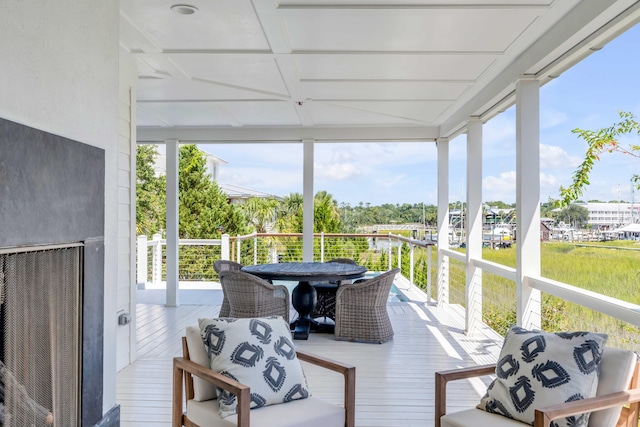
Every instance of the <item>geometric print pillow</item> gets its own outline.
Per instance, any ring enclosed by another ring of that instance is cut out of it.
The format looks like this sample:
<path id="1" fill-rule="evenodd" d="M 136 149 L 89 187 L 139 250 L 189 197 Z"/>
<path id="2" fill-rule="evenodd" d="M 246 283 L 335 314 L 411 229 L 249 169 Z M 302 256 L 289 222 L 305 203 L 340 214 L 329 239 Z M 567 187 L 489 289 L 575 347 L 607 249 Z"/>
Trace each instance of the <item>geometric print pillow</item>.
<path id="1" fill-rule="evenodd" d="M 305 377 L 292 341 L 289 325 L 279 315 L 268 318 L 227 318 L 199 319 L 199 327 L 209 357 L 211 369 L 250 387 L 251 409 L 305 398 L 310 395 Z M 218 388 L 219 414 L 223 418 L 237 413 L 237 399 L 235 395 Z"/>
<path id="2" fill-rule="evenodd" d="M 530 424 L 534 423 L 534 409 L 595 396 L 598 384 L 600 360 L 608 335 L 584 332 L 547 333 L 542 331 L 528 330 L 514 326 L 507 333 L 496 367 L 496 379 L 491 383 L 477 408 Z M 553 421 L 552 427 L 587 427 L 589 413 Z"/>

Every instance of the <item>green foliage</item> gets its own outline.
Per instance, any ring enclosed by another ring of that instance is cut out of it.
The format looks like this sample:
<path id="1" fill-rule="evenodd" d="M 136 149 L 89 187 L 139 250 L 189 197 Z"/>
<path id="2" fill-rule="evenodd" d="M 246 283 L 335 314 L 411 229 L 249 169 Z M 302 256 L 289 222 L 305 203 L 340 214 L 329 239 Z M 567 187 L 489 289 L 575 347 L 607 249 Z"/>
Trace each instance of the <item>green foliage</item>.
<path id="1" fill-rule="evenodd" d="M 349 232 L 366 225 L 396 223 L 400 224 L 411 223 L 422 224 L 424 220 L 426 226 L 435 226 L 437 223 L 437 207 L 433 205 L 427 205 L 422 203 L 410 204 L 385 204 L 378 206 L 372 206 L 368 203 L 361 202 L 356 206 L 352 207 L 350 204 L 342 203 L 340 207 L 343 226 L 343 232 Z"/>
<path id="2" fill-rule="evenodd" d="M 158 156 L 157 146 L 153 145 L 138 145 L 136 153 L 136 234 L 151 236 L 156 233 L 161 233 L 165 229 L 166 219 L 166 181 L 164 176 L 159 177 L 154 174 L 154 162 Z"/>
<path id="3" fill-rule="evenodd" d="M 583 162 L 573 174 L 573 181 L 568 188 L 560 187 L 560 194 L 561 198 L 556 202 L 557 206 L 567 206 L 572 202 L 577 200 L 584 193 L 584 188 L 590 184 L 589 176 L 592 171 L 595 164 L 600 159 L 600 155 L 604 153 L 612 153 L 616 152 L 636 157 L 640 157 L 640 146 L 631 144 L 625 147 L 619 143 L 619 137 L 627 134 L 634 133 L 640 134 L 640 126 L 636 118 L 632 113 L 619 111 L 619 114 L 622 121 L 617 123 L 610 127 L 601 129 L 595 131 L 578 129 L 573 129 L 572 133 L 577 134 L 579 138 L 583 139 L 588 145 Z M 640 184 L 640 176 L 634 174 L 631 179 L 637 184 Z"/>
<path id="4" fill-rule="evenodd" d="M 247 222 L 241 211 L 236 206 L 228 204 L 226 196 L 206 172 L 204 153 L 194 145 L 182 145 L 179 149 L 179 180 L 178 184 L 179 200 L 179 238 L 217 238 L 224 232 L 231 234 L 244 234 L 247 230 Z M 158 154 L 157 147 L 152 145 L 141 145 L 137 147 L 136 160 L 136 176 L 137 180 L 136 191 L 136 233 L 150 235 L 163 232 L 166 227 L 166 176 L 155 176 L 154 165 Z"/>
<path id="5" fill-rule="evenodd" d="M 184 239 L 213 238 L 220 237 L 222 233 L 235 234 L 244 234 L 248 231 L 246 219 L 240 209 L 236 206 L 227 202 L 227 198 L 225 194 L 212 179 L 206 171 L 206 160 L 204 154 L 195 144 L 179 146 L 179 237 Z"/>
<path id="6" fill-rule="evenodd" d="M 275 222 L 279 204 L 279 201 L 273 198 L 264 198 L 252 197 L 240 206 L 249 222 L 257 233 L 267 233 L 267 227 Z"/>
<path id="7" fill-rule="evenodd" d="M 559 221 L 563 221 L 567 224 L 572 225 L 579 229 L 583 229 L 586 228 L 589 218 L 589 213 L 588 209 L 582 206 L 576 204 L 572 204 L 562 209 L 559 213 L 556 214 L 555 219 Z"/>

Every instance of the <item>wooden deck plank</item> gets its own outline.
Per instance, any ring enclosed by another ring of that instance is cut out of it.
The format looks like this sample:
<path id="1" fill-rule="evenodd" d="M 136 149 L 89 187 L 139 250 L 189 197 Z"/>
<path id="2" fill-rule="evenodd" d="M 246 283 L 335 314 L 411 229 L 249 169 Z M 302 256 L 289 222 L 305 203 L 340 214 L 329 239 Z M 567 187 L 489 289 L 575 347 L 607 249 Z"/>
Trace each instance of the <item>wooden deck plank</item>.
<path id="1" fill-rule="evenodd" d="M 357 367 L 356 425 L 360 427 L 424 426 L 433 424 L 434 410 L 434 373 L 438 370 L 495 362 L 500 349 L 501 339 L 490 331 L 472 337 L 464 334 L 464 326 L 459 309 L 440 308 L 422 301 L 389 303 L 388 309 L 395 333 L 393 341 L 378 345 L 335 341 L 334 335 L 313 333 L 307 341 L 295 341 L 296 345 L 308 351 L 353 364 Z M 121 407 L 121 427 L 169 426 L 171 411 L 171 378 L 172 358 L 181 354 L 180 339 L 187 325 L 196 324 L 199 317 L 215 317 L 219 311 L 219 305 L 182 305 L 174 309 L 155 304 L 137 304 L 137 318 L 138 360 L 117 374 L 117 400 Z M 311 391 L 314 395 L 338 404 L 342 402 L 342 388 L 339 375 L 303 363 Z M 448 389 L 457 397 L 450 400 L 450 410 L 474 406 L 484 392 L 486 381 L 461 381 L 451 384 Z"/>

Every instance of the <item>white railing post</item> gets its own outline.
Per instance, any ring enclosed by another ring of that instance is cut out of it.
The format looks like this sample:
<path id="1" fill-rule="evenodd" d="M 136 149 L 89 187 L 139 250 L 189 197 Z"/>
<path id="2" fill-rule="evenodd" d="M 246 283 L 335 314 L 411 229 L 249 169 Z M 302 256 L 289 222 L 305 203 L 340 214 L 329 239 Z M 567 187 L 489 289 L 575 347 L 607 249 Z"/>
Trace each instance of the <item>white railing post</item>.
<path id="1" fill-rule="evenodd" d="M 410 276 L 409 281 L 410 279 L 410 283 L 413 287 L 414 281 L 414 246 L 411 242 L 409 245 L 410 249 Z"/>
<path id="2" fill-rule="evenodd" d="M 402 247 L 402 243 L 398 238 L 397 255 L 397 267 L 401 269 L 402 265 L 401 259 Z"/>
<path id="3" fill-rule="evenodd" d="M 241 263 L 241 242 L 239 234 L 236 239 L 236 262 Z"/>
<path id="4" fill-rule="evenodd" d="M 427 302 L 431 302 L 431 294 L 432 280 L 431 276 L 432 264 L 432 245 L 427 246 L 427 276 L 426 280 L 427 296 Z"/>
<path id="5" fill-rule="evenodd" d="M 137 237 L 137 285 L 139 289 L 144 289 L 148 278 L 148 260 L 147 256 L 148 252 L 147 247 L 147 243 L 148 239 L 146 235 L 141 235 Z"/>
<path id="6" fill-rule="evenodd" d="M 222 234 L 221 239 L 221 257 L 220 255 L 221 260 L 230 260 L 230 238 L 229 234 Z"/>
<path id="7" fill-rule="evenodd" d="M 253 241 L 254 243 L 254 264 L 255 266 L 258 262 L 258 240 L 257 236 L 255 236 Z"/>
<path id="8" fill-rule="evenodd" d="M 321 232 L 320 239 L 320 262 L 324 262 L 325 255 L 324 254 L 324 242 L 325 244 L 324 236 L 324 232 Z"/>
<path id="9" fill-rule="evenodd" d="M 392 242 L 391 235 L 389 235 L 388 238 L 388 246 L 387 250 L 388 254 L 388 270 L 391 270 L 392 268 L 392 259 L 393 255 Z"/>
<path id="10" fill-rule="evenodd" d="M 161 234 L 154 234 L 152 237 L 153 246 L 152 244 L 152 283 L 157 284 L 162 281 L 162 246 L 161 242 L 162 238 Z"/>

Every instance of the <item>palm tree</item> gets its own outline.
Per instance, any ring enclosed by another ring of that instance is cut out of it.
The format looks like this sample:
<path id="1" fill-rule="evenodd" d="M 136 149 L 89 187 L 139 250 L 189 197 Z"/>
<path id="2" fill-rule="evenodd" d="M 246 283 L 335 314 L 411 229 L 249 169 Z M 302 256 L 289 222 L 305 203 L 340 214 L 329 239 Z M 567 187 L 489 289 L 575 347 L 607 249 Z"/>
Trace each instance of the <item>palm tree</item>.
<path id="1" fill-rule="evenodd" d="M 277 210 L 279 203 L 275 198 L 265 198 L 251 197 L 242 207 L 242 208 L 250 224 L 253 225 L 257 233 L 266 233 L 268 227 L 272 225 L 276 219 Z"/>
<path id="2" fill-rule="evenodd" d="M 288 233 L 301 233 L 303 228 L 302 216 L 303 200 L 303 195 L 299 193 L 291 193 L 290 195 L 286 196 L 277 209 L 277 215 L 275 225 L 279 232 Z"/>
<path id="3" fill-rule="evenodd" d="M 324 232 L 335 233 L 340 231 L 340 214 L 337 201 L 333 197 L 333 196 L 325 191 L 319 191 L 314 198 L 314 232 Z"/>

